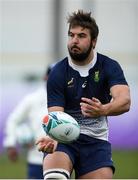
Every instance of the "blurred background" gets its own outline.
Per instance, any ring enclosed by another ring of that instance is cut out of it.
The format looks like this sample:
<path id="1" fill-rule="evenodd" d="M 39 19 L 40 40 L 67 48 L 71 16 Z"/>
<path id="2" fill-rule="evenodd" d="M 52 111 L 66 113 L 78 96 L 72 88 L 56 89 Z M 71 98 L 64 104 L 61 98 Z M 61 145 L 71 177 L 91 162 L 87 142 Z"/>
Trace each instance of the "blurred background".
<path id="1" fill-rule="evenodd" d="M 109 118 L 109 122 L 110 130 L 109 139 L 112 144 L 113 150 L 113 160 L 115 161 L 116 169 L 116 173 L 114 178 L 122 179 L 120 178 L 128 179 L 138 178 L 138 96 L 138 16 L 138 0 L 1 0 L 0 3 L 0 179 L 5 178 L 25 178 L 26 169 L 25 162 L 25 152 L 22 152 L 19 163 L 11 163 L 7 158 L 5 150 L 2 143 L 4 135 L 4 129 L 6 120 L 9 114 L 24 96 L 35 89 L 40 86 L 42 77 L 48 65 L 61 59 L 67 55 L 67 50 L 66 46 L 67 38 L 67 30 L 68 28 L 66 19 L 69 13 L 82 9 L 87 11 L 91 11 L 98 24 L 100 32 L 96 49 L 100 53 L 105 54 L 118 61 L 121 65 L 123 69 L 131 90 L 132 104 L 129 112 L 119 116 Z"/>

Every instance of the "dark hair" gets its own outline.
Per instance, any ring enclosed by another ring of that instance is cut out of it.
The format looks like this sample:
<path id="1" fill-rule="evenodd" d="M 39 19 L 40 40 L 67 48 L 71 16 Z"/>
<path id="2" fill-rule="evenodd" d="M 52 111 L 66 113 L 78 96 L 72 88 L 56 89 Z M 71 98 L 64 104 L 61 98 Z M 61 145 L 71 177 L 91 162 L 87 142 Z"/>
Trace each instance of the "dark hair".
<path id="1" fill-rule="evenodd" d="M 78 12 L 73 12 L 71 16 L 70 14 L 68 18 L 69 27 L 68 34 L 70 30 L 73 27 L 77 26 L 81 26 L 81 27 L 89 29 L 90 31 L 91 36 L 92 40 L 96 38 L 97 38 L 99 31 L 98 27 L 94 18 L 92 17 L 91 16 L 91 12 L 87 13 L 89 12 L 83 12 L 83 10 L 78 10 Z"/>

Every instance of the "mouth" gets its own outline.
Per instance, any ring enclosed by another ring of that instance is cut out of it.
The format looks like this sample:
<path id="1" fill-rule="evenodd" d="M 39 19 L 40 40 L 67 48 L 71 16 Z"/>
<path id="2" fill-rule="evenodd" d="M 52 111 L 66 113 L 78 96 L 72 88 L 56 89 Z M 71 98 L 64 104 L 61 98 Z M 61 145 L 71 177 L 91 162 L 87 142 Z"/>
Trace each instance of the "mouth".
<path id="1" fill-rule="evenodd" d="M 76 52 L 80 51 L 80 48 L 75 46 L 74 45 L 71 49 L 71 51 Z"/>

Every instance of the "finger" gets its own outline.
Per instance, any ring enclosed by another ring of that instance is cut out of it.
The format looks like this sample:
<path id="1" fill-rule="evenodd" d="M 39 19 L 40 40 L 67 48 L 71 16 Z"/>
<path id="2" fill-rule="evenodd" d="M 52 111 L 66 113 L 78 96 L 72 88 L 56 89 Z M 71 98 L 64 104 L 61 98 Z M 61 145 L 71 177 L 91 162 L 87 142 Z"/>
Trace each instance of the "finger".
<path id="1" fill-rule="evenodd" d="M 92 100 L 87 98 L 81 98 L 82 101 L 88 104 L 91 104 L 92 102 Z"/>
<path id="2" fill-rule="evenodd" d="M 85 111 L 92 111 L 95 107 L 89 104 L 84 103 L 80 103 L 81 109 Z"/>
<path id="3" fill-rule="evenodd" d="M 98 102 L 99 103 L 100 102 L 99 99 L 98 99 L 94 97 L 92 99 L 93 102 Z"/>
<path id="4" fill-rule="evenodd" d="M 45 139 L 46 138 L 42 137 L 38 139 L 37 139 L 35 143 L 36 145 L 44 141 Z"/>
<path id="5" fill-rule="evenodd" d="M 38 139 L 37 139 L 35 143 L 36 145 L 40 143 L 46 143 L 50 141 L 54 141 L 48 136 L 44 136 L 46 137 L 41 137 Z"/>
<path id="6" fill-rule="evenodd" d="M 54 148 L 54 144 L 50 143 L 52 144 L 48 144 L 45 148 L 44 146 L 44 152 L 51 153 L 53 153 Z"/>
<path id="7" fill-rule="evenodd" d="M 82 113 L 84 116 L 85 117 L 91 117 L 92 118 L 99 117 L 99 114 L 95 113 L 97 112 L 90 111 L 92 112 L 88 111 L 90 112 L 86 111 L 82 111 Z"/>
<path id="8" fill-rule="evenodd" d="M 90 114 L 88 115 L 93 115 L 94 113 L 95 112 L 91 109 L 90 109 L 86 108 L 88 109 L 82 108 L 81 107 L 81 112 L 82 110 L 83 114 L 86 113 L 87 113 L 87 115 Z M 85 115 L 86 115 L 86 114 L 85 114 Z"/>
<path id="9" fill-rule="evenodd" d="M 82 111 L 82 113 L 84 116 L 85 117 L 92 117 L 92 114 L 88 112 L 84 111 Z"/>
<path id="10" fill-rule="evenodd" d="M 35 143 L 35 145 L 37 145 L 41 142 L 37 140 Z"/>
<path id="11" fill-rule="evenodd" d="M 97 104 L 101 104 L 101 102 L 99 101 L 100 100 L 94 97 L 92 99 L 84 98 L 85 97 L 81 98 L 82 101 L 88 104 L 95 106 L 97 106 Z"/>
<path id="12" fill-rule="evenodd" d="M 37 143 L 37 147 L 38 151 L 43 151 L 43 150 L 46 145 L 46 144 L 39 143 L 38 145 Z"/>

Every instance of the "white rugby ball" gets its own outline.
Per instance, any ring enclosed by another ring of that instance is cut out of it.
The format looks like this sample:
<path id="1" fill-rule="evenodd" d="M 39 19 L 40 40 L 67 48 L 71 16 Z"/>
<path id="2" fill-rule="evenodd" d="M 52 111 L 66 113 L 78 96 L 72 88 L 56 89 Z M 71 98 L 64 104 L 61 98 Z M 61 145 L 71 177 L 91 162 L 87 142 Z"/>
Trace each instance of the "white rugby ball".
<path id="1" fill-rule="evenodd" d="M 55 140 L 62 143 L 69 143 L 75 140 L 79 137 L 80 132 L 80 128 L 77 122 L 73 117 L 66 113 L 61 111 L 53 111 L 55 112 L 50 112 L 48 115 L 43 118 L 43 128 L 47 135 L 48 135 Z"/>

